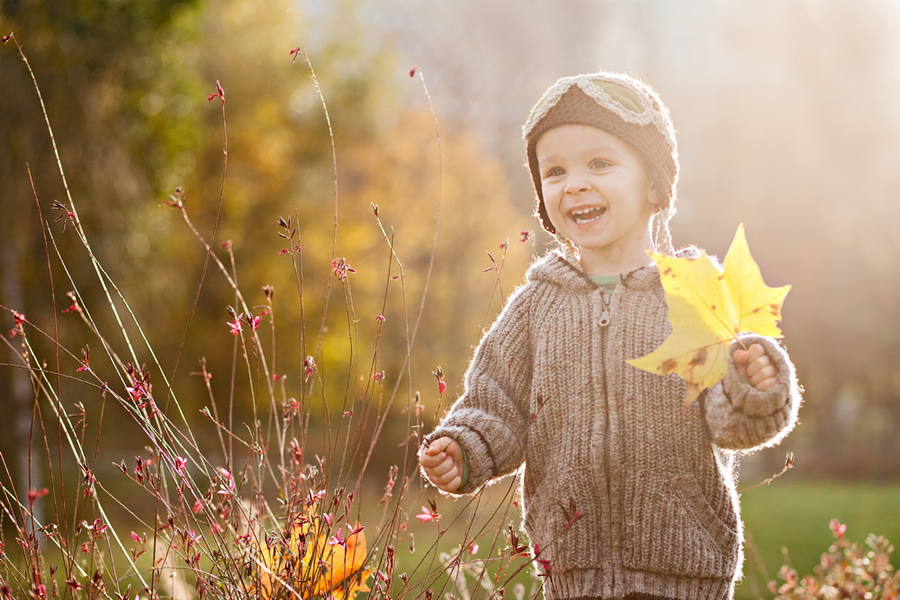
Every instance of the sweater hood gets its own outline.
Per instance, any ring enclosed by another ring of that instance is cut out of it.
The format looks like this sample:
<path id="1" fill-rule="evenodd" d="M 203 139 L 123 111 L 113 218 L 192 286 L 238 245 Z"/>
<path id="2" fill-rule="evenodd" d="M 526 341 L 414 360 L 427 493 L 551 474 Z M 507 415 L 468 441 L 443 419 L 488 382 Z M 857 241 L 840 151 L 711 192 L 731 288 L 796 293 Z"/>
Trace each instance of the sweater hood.
<path id="1" fill-rule="evenodd" d="M 536 259 L 526 273 L 526 279 L 530 282 L 547 282 L 572 291 L 593 291 L 597 286 L 582 270 L 577 264 L 559 250 L 555 249 Z M 626 287 L 636 290 L 644 290 L 656 286 L 660 281 L 658 267 L 653 263 L 619 276 Z M 696 246 L 688 246 L 676 252 L 676 256 L 682 258 L 697 258 L 701 256 L 701 252 Z"/>

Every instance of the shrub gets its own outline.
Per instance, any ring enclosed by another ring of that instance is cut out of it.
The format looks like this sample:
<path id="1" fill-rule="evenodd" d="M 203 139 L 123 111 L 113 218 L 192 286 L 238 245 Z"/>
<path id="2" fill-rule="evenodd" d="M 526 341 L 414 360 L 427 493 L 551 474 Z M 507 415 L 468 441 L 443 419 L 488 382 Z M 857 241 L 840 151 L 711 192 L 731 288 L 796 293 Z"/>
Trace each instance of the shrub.
<path id="1" fill-rule="evenodd" d="M 870 534 L 863 545 L 846 539 L 846 525 L 832 519 L 830 527 L 835 539 L 827 551 L 821 555 L 820 564 L 813 569 L 813 574 L 800 577 L 795 569 L 786 563 L 780 570 L 779 577 L 784 583 L 780 585 L 775 581 L 770 582 L 769 588 L 777 600 L 816 599 L 831 600 L 842 598 L 891 600 L 900 597 L 900 572 L 896 571 L 890 561 L 893 547 L 885 537 Z"/>

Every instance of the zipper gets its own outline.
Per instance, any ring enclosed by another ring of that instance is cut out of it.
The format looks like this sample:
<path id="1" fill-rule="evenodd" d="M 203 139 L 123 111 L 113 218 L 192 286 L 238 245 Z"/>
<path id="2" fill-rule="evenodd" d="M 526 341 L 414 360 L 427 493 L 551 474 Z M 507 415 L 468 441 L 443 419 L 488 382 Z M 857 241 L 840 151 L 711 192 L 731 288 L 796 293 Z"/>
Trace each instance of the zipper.
<path id="1" fill-rule="evenodd" d="M 615 525 L 615 518 L 610 481 L 611 471 L 610 414 L 611 416 L 607 362 L 606 358 L 608 329 L 611 320 L 610 309 L 612 294 L 605 290 L 601 290 L 602 309 L 598 323 L 601 339 L 600 350 L 601 372 L 603 379 L 603 408 L 605 417 L 603 435 L 603 459 L 601 463 L 604 472 L 605 496 L 607 522 L 601 525 L 607 529 L 608 541 L 615 539 L 620 534 L 612 532 Z M 613 590 L 616 590 L 616 583 L 614 579 L 610 583 Z M 621 549 L 613 549 L 614 554 Z"/>

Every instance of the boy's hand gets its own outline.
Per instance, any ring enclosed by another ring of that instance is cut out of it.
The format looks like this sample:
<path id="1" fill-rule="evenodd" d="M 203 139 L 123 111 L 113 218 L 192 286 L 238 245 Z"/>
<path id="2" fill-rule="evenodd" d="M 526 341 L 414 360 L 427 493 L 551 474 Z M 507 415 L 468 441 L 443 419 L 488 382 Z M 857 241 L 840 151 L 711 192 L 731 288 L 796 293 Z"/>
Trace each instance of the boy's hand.
<path id="1" fill-rule="evenodd" d="M 430 481 L 442 491 L 452 493 L 460 487 L 464 468 L 463 461 L 463 452 L 461 446 L 453 439 L 445 436 L 434 440 L 420 452 L 419 460 Z"/>
<path id="2" fill-rule="evenodd" d="M 733 354 L 734 364 L 740 376 L 758 390 L 763 391 L 769 389 L 778 382 L 778 374 L 776 366 L 766 352 L 761 344 L 753 343 L 747 350 L 741 349 L 735 350 Z"/>

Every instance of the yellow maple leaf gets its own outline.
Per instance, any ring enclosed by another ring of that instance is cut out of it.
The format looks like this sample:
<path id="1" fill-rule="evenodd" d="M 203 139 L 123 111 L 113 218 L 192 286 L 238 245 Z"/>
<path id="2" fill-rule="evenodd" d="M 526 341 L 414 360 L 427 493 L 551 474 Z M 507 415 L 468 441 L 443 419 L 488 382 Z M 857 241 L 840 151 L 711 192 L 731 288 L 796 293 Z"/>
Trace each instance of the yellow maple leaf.
<path id="1" fill-rule="evenodd" d="M 668 317 L 672 327 L 671 335 L 654 351 L 643 357 L 626 361 L 631 365 L 644 370 L 665 375 L 675 372 L 689 384 L 684 404 L 690 404 L 704 390 L 718 383 L 727 374 L 730 345 L 741 333 L 751 332 L 770 337 L 783 337 L 776 323 L 781 319 L 781 307 L 791 286 L 772 288 L 765 285 L 758 266 L 751 256 L 742 223 L 738 229 L 726 255 L 723 270 L 704 252 L 697 258 L 682 258 L 654 253 L 649 253 L 658 266 L 668 305 Z"/>

